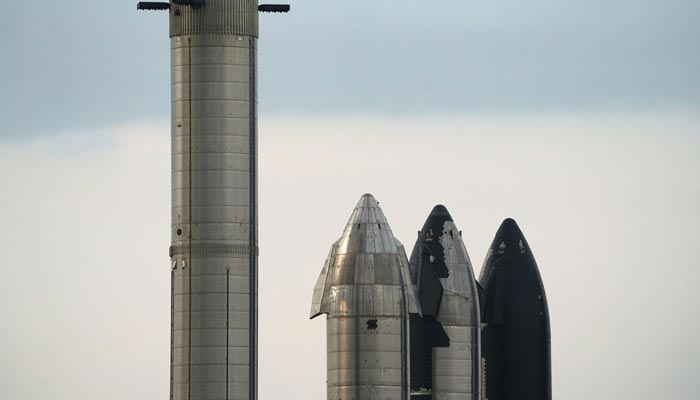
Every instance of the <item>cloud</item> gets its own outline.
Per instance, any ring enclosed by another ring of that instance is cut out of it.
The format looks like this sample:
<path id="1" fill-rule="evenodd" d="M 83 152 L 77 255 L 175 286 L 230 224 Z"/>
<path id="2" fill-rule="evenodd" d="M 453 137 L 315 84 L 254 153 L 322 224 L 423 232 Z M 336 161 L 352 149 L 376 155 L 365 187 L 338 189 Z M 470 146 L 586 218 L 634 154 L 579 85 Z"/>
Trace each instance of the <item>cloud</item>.
<path id="1" fill-rule="evenodd" d="M 700 276 L 695 248 L 700 226 L 700 160 L 700 120 L 695 113 L 492 117 L 380 117 L 368 115 L 318 118 L 279 116 L 260 121 L 260 398 L 325 399 L 325 323 L 307 320 L 312 287 L 331 243 L 337 239 L 358 197 L 371 191 L 381 203 L 395 234 L 411 249 L 416 232 L 435 203 L 445 203 L 462 231 L 476 270 L 502 218 L 516 217 L 537 256 L 547 289 L 552 313 L 554 396 L 567 399 L 693 398 L 700 388 L 693 373 L 698 370 L 696 333 L 700 326 L 700 316 L 692 307 L 698 300 L 694 285 Z M 154 121 L 27 141 L 0 143 L 0 166 L 6 195 L 2 197 L 6 265 L 0 269 L 0 312 L 4 317 L 0 338 L 0 396 L 18 399 L 109 399 L 166 397 L 168 391 L 169 289 L 167 248 L 169 244 L 169 137 L 167 121 Z"/>
<path id="2" fill-rule="evenodd" d="M 455 114 L 500 115 L 547 112 L 656 110 L 660 108 L 696 107 L 700 102 L 700 51 L 694 39 L 700 35 L 697 0 L 614 0 L 610 1 L 534 0 L 511 3 L 445 0 L 436 5 L 419 2 L 400 2 L 303 0 L 295 2 L 291 13 L 283 15 L 262 15 L 259 47 L 260 109 L 266 113 L 372 113 L 397 116 L 443 113 Z M 144 118 L 168 118 L 169 70 L 167 13 L 135 12 L 133 1 L 109 4 L 109 12 L 95 12 L 96 0 L 74 0 L 69 7 L 59 2 L 45 2 L 31 13 L 22 2 L 8 2 L 0 16 L 0 34 L 14 39 L 5 43 L 0 81 L 0 136 L 24 138 L 74 127 L 93 128 Z"/>

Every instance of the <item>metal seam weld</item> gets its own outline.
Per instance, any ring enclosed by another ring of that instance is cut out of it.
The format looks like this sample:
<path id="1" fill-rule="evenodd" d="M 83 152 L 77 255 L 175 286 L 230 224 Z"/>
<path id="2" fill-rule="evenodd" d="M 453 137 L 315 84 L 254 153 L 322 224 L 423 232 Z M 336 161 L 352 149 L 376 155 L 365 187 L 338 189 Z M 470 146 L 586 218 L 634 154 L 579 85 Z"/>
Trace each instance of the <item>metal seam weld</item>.
<path id="1" fill-rule="evenodd" d="M 229 329 L 230 325 L 230 282 L 229 278 L 230 270 L 227 265 L 226 274 L 226 396 L 226 400 L 230 399 L 229 398 L 229 337 L 230 333 Z"/>
<path id="2" fill-rule="evenodd" d="M 175 308 L 175 287 L 174 283 L 175 279 L 175 266 L 171 270 L 171 316 L 170 323 L 171 327 L 170 338 L 171 342 L 170 357 L 170 400 L 172 400 L 174 395 L 173 391 L 174 381 L 173 375 L 174 369 L 174 359 L 175 345 L 174 340 L 175 328 L 174 324 Z"/>
<path id="3" fill-rule="evenodd" d="M 188 238 L 189 248 L 192 249 L 192 174 L 191 170 L 192 162 L 192 108 L 191 96 L 192 92 L 191 84 L 192 80 L 191 61 L 191 38 L 188 38 L 188 96 L 190 99 L 189 103 L 188 124 L 188 135 L 189 139 L 188 158 L 188 175 L 189 187 L 188 192 L 189 196 L 188 205 L 189 209 L 188 224 Z M 188 314 L 188 344 L 189 348 L 188 355 L 188 400 L 191 400 L 191 379 L 192 375 L 191 371 L 192 361 L 191 363 L 192 355 L 192 275 L 192 254 L 188 253 Z"/>
<path id="4" fill-rule="evenodd" d="M 170 247 L 169 252 L 170 257 L 177 255 L 181 255 L 185 254 L 190 255 L 218 255 L 239 254 L 246 255 L 250 254 L 251 247 L 253 249 L 253 253 L 257 255 L 259 251 L 258 246 L 251 246 L 236 244 L 208 243 L 198 243 L 194 244 L 176 245 Z"/>
<path id="5" fill-rule="evenodd" d="M 402 400 L 407 400 L 407 396 L 410 390 L 410 386 L 408 380 L 407 371 L 409 367 L 407 358 L 408 354 L 408 331 L 407 327 L 408 321 L 407 317 L 408 313 L 406 309 L 407 299 L 403 274 L 399 273 L 400 289 L 400 294 L 402 299 L 401 304 L 401 366 L 402 364 L 401 373 Z M 401 264 L 400 259 L 399 262 Z"/>
<path id="6" fill-rule="evenodd" d="M 256 303 L 257 275 L 256 277 L 257 263 L 257 211 L 256 179 L 257 175 L 257 157 L 256 96 L 256 68 L 255 39 L 251 37 L 249 41 L 250 88 L 249 92 L 250 98 L 250 131 L 249 150 L 250 176 L 249 193 L 250 199 L 249 224 L 249 263 L 250 273 L 249 304 L 250 308 L 249 321 L 249 400 L 257 400 L 256 385 L 257 387 L 256 332 L 257 328 Z"/>

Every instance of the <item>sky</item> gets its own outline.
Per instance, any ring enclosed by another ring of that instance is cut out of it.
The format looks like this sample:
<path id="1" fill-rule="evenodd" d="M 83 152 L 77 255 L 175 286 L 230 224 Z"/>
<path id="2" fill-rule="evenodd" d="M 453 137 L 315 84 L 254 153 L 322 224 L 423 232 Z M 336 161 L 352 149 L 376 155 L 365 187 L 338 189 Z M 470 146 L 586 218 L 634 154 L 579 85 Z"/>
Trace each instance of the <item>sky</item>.
<path id="1" fill-rule="evenodd" d="M 630 111 L 663 108 L 688 108 L 700 103 L 700 3 L 694 0 L 529 0 L 514 2 L 447 0 L 433 4 L 415 1 L 372 1 L 332 2 L 321 0 L 301 0 L 293 3 L 289 15 L 267 14 L 261 15 L 260 66 L 260 115 L 275 113 L 314 115 L 365 113 L 398 116 L 407 114 L 494 115 L 511 114 Z M 135 1 L 74 0 L 68 5 L 57 1 L 37 0 L 29 8 L 26 2 L 6 1 L 0 14 L 0 35 L 13 39 L 5 41 L 0 66 L 0 108 L 3 112 L 0 130 L 3 137 L 26 138 L 64 130 L 97 128 L 139 120 L 168 119 L 170 108 L 162 93 L 169 93 L 169 47 L 167 43 L 167 14 L 135 10 Z"/>
<path id="2" fill-rule="evenodd" d="M 396 236 L 409 248 L 433 205 L 445 203 L 462 231 L 476 272 L 500 223 L 506 217 L 516 218 L 537 258 L 547 291 L 552 322 L 553 390 L 557 400 L 695 399 L 700 391 L 700 343 L 698 239 L 700 230 L 700 3 L 693 1 L 524 1 L 513 4 L 479 1 L 442 1 L 431 7 L 410 1 L 359 2 L 298 1 L 289 15 L 262 15 L 260 46 L 260 399 L 325 399 L 325 321 L 308 319 L 312 289 L 330 245 L 338 238 L 356 202 L 365 191 L 376 195 Z M 4 229 L 0 235 L 6 265 L 0 269 L 0 399 L 150 399 L 168 396 L 169 328 L 169 50 L 166 15 L 135 11 L 135 3 L 74 0 L 70 5 L 46 1 L 4 3 L 0 31 L 6 39 L 0 60 L 0 182 L 7 192 L 0 199 Z"/>

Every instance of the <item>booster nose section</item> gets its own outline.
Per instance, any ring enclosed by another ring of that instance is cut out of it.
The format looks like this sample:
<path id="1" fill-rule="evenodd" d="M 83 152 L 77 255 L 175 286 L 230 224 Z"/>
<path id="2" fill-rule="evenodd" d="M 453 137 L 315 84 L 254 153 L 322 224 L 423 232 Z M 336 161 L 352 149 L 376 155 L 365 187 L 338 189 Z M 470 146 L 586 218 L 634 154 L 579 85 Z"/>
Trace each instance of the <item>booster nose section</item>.
<path id="1" fill-rule="evenodd" d="M 477 287 L 468 253 L 452 217 L 444 206 L 438 205 L 433 209 L 420 232 L 410 259 L 411 271 L 417 291 L 423 315 L 411 315 L 411 387 L 413 399 L 478 399 L 480 391 L 479 329 L 479 308 Z"/>
<path id="2" fill-rule="evenodd" d="M 341 312 L 340 308 L 335 308 L 340 292 L 359 285 L 401 285 L 406 293 L 407 311 L 419 313 L 414 290 L 411 284 L 409 267 L 404 247 L 394 236 L 388 222 L 375 198 L 370 194 L 364 194 L 355 207 L 343 231 L 341 238 L 332 245 L 314 290 L 310 319 L 322 314 L 335 314 Z"/>
<path id="3" fill-rule="evenodd" d="M 488 400 L 551 400 L 550 332 L 548 308 L 542 279 L 532 252 L 522 232 L 514 220 L 506 219 L 501 225 L 488 252 L 479 278 L 485 294 L 482 357 L 484 358 L 486 383 L 485 390 Z"/>
<path id="4" fill-rule="evenodd" d="M 548 331 L 548 314 L 544 287 L 538 267 L 528 243 L 516 222 L 510 218 L 503 221 L 497 232 L 489 250 L 479 279 L 485 292 L 484 322 L 492 324 L 517 324 L 542 325 L 545 321 Z"/>
<path id="5" fill-rule="evenodd" d="M 327 396 L 328 400 L 351 399 L 383 400 L 388 399 L 406 399 L 408 395 L 408 312 L 419 313 L 411 283 L 408 262 L 403 245 L 395 238 L 383 213 L 373 196 L 364 194 L 354 209 L 340 239 L 333 244 L 315 287 L 310 315 L 312 319 L 321 314 L 327 314 L 327 351 L 328 355 Z"/>

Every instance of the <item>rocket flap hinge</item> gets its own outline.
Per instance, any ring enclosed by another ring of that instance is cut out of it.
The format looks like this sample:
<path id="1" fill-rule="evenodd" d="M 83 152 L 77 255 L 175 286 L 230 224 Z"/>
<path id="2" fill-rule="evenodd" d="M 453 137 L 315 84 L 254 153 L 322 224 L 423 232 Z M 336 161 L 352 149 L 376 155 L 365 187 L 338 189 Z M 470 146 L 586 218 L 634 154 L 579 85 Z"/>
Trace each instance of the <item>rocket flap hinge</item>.
<path id="1" fill-rule="evenodd" d="M 288 4 L 262 4 L 258 6 L 258 12 L 275 13 L 286 13 L 290 11 L 290 5 Z"/>
<path id="2" fill-rule="evenodd" d="M 170 8 L 170 4 L 166 2 L 139 2 L 137 5 L 137 10 L 167 10 Z"/>

